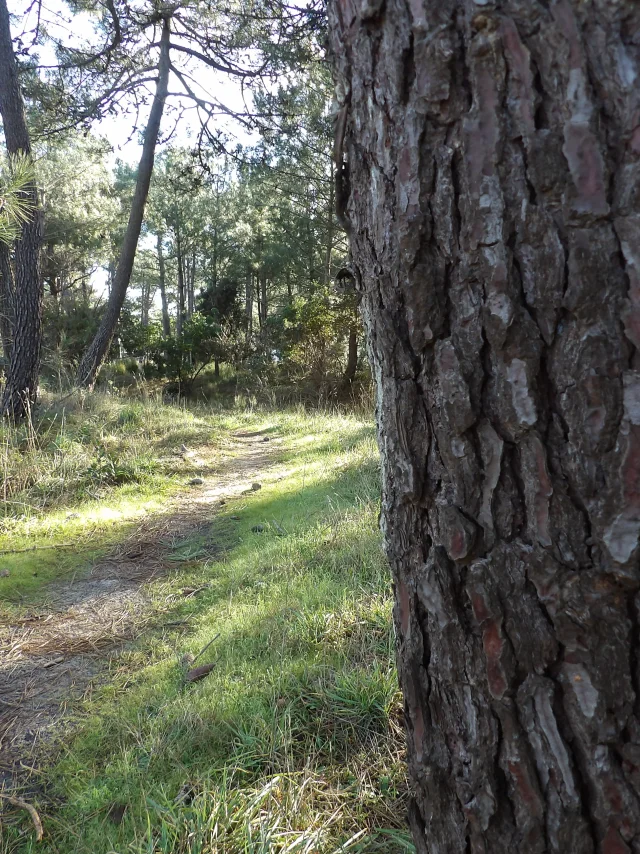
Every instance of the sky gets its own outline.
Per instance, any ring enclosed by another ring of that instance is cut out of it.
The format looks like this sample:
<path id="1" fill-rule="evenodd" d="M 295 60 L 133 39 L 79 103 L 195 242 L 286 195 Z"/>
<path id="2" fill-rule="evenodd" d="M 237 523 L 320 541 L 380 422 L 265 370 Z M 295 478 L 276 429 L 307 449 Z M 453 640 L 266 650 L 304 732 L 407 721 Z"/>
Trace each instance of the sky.
<path id="1" fill-rule="evenodd" d="M 79 46 L 80 42 L 100 43 L 100 36 L 96 37 L 94 26 L 95 18 L 86 12 L 71 13 L 63 0 L 42 0 L 42 19 L 46 21 L 51 34 L 71 46 Z M 118 158 L 132 164 L 137 163 L 141 150 L 139 133 L 132 134 L 133 120 L 131 115 L 117 115 L 106 117 L 93 123 L 92 131 L 97 135 L 104 136 L 113 148 L 113 160 Z M 198 95 L 212 96 L 230 109 L 242 112 L 246 107 L 238 79 L 198 64 Z M 37 23 L 37 9 L 32 0 L 9 0 L 9 7 L 13 16 L 12 27 L 13 36 L 22 38 L 26 45 L 30 44 L 32 33 Z M 194 110 L 186 110 L 171 137 L 171 144 L 188 146 L 197 140 L 199 124 Z M 248 133 L 240 123 L 228 117 L 221 117 L 216 121 L 230 138 L 245 145 L 255 142 L 257 137 Z M 168 104 L 163 118 L 162 133 L 166 136 L 174 127 L 176 114 L 173 108 L 177 106 L 188 107 L 191 103 L 173 98 Z M 52 47 L 39 46 L 35 50 L 42 65 L 55 65 L 56 58 Z M 169 91 L 178 91 L 180 87 L 173 73 L 169 85 Z M 143 126 L 147 118 L 143 113 L 140 118 Z"/>
<path id="2" fill-rule="evenodd" d="M 51 35 L 70 46 L 79 46 L 84 42 L 100 44 L 102 39 L 94 29 L 95 18 L 86 12 L 72 13 L 62 0 L 42 0 L 42 20 L 46 21 Z M 136 166 L 141 154 L 140 132 L 133 132 L 133 115 L 109 115 L 93 123 L 92 132 L 107 139 L 112 149 L 111 166 L 119 159 Z M 172 131 L 170 141 L 172 145 L 188 147 L 195 144 L 200 126 L 195 111 L 187 110 L 176 125 L 176 108 L 191 106 L 189 101 L 173 98 L 168 100 L 164 113 L 157 153 L 167 144 L 167 135 Z M 198 64 L 198 96 L 212 96 L 230 109 L 242 112 L 247 109 L 238 79 Z M 19 37 L 27 47 L 31 43 L 37 22 L 37 10 L 32 0 L 9 0 L 9 8 L 12 15 L 12 31 L 14 38 Z M 229 117 L 219 117 L 217 126 L 227 134 L 231 148 L 237 142 L 247 145 L 257 142 L 257 135 L 248 133 L 241 124 Z M 107 271 L 101 268 L 92 275 L 91 283 L 95 293 L 102 298 L 107 294 Z M 33 49 L 42 65 L 55 65 L 56 57 L 52 46 L 39 46 Z M 168 91 L 178 91 L 181 87 L 172 73 Z M 150 105 L 139 115 L 139 124 L 144 127 Z M 139 248 L 145 247 L 145 239 L 142 235 Z M 152 96 L 154 87 L 152 83 L 149 92 Z"/>

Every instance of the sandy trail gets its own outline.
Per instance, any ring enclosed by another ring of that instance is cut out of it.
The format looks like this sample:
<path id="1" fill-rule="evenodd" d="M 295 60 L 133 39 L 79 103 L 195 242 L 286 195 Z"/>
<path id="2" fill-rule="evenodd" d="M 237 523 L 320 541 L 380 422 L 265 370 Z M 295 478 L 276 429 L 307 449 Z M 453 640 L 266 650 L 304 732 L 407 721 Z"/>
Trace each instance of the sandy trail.
<path id="1" fill-rule="evenodd" d="M 109 665 L 127 643 L 135 639 L 155 614 L 145 586 L 177 567 L 168 560 L 178 543 L 208 530 L 221 501 L 252 492 L 252 482 L 260 481 L 264 472 L 275 463 L 279 441 L 261 432 L 235 432 L 227 451 L 212 467 L 205 447 L 186 453 L 194 467 L 193 476 L 200 474 L 204 482 L 175 497 L 165 513 L 147 516 L 134 533 L 91 567 L 87 574 L 51 584 L 46 590 L 46 602 L 14 624 L 0 624 L 0 792 L 24 784 L 37 768 L 39 753 L 53 735 L 62 731 L 75 703 L 89 690 L 94 682 L 108 677 Z M 206 548 L 216 551 L 215 542 L 204 543 Z"/>

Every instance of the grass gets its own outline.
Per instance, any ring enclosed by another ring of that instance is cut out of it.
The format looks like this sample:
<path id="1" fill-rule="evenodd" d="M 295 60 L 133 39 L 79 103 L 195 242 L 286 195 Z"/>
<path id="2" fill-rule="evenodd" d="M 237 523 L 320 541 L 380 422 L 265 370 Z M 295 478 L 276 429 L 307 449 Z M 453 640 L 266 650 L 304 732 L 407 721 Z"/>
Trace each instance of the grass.
<path id="1" fill-rule="evenodd" d="M 44 816 L 45 841 L 36 845 L 27 816 L 15 811 L 6 813 L 0 826 L 0 853 L 41 851 L 47 854 L 259 854 L 363 852 L 394 854 L 414 851 L 405 824 L 405 786 L 399 697 L 394 664 L 389 577 L 381 552 L 377 522 L 379 482 L 376 451 L 371 423 L 355 417 L 262 412 L 190 413 L 156 405 L 140 408 L 153 455 L 182 441 L 194 445 L 203 440 L 223 446 L 227 429 L 240 426 L 284 437 L 277 464 L 264 473 L 260 492 L 227 503 L 205 535 L 225 547 L 211 559 L 195 539 L 176 548 L 176 572 L 149 587 L 158 612 L 155 628 L 112 661 L 110 676 L 78 710 L 74 737 L 56 746 L 33 800 Z M 216 665 L 204 680 L 188 684 L 182 656 L 195 656 L 213 640 L 197 662 Z M 175 487 L 175 473 L 146 473 L 136 485 L 140 502 L 146 502 L 145 478 L 170 493 Z M 118 507 L 133 499 L 122 484 L 112 484 L 103 503 Z M 117 424 L 103 433 L 107 441 L 134 448 L 125 428 Z M 60 510 L 34 510 L 36 537 Z M 54 509 L 79 500 L 75 489 L 57 492 Z M 105 406 L 112 423 L 123 403 L 91 403 L 93 413 Z M 177 594 L 186 584 L 202 590 L 188 599 Z M 126 527 L 126 512 L 114 529 Z"/>
<path id="2" fill-rule="evenodd" d="M 214 457 L 233 418 L 168 406 L 152 401 L 131 401 L 94 393 L 58 403 L 51 399 L 29 423 L 20 426 L 0 425 L 0 469 L 3 483 L 0 510 L 0 616 L 53 579 L 77 570 L 122 538 L 124 531 L 144 515 L 159 510 L 168 497 L 176 494 L 194 473 L 191 463 L 176 454 L 182 444 L 190 446 L 207 445 Z"/>

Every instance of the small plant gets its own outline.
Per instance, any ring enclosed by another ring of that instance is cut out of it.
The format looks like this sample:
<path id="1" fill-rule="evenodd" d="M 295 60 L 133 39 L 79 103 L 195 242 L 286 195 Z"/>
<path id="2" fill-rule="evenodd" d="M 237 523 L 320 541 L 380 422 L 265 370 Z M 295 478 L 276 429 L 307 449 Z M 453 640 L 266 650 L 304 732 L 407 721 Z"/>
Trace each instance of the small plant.
<path id="1" fill-rule="evenodd" d="M 121 458 L 112 453 L 103 445 L 99 445 L 95 456 L 85 473 L 85 477 L 88 481 L 102 485 L 111 486 L 134 482 L 140 482 L 146 474 L 153 470 L 153 464 L 150 460 L 138 457 L 133 459 Z"/>
<path id="2" fill-rule="evenodd" d="M 139 426 L 142 422 L 142 411 L 140 406 L 125 406 L 118 415 L 117 420 L 118 426 Z"/>

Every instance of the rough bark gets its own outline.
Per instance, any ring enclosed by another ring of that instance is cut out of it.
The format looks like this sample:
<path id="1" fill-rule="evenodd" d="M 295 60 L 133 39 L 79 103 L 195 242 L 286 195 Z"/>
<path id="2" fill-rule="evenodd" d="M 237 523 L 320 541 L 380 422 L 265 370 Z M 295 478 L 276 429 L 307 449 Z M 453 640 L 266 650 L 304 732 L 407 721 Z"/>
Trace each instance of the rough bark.
<path id="1" fill-rule="evenodd" d="M 168 308 L 168 303 L 166 291 L 166 272 L 163 247 L 163 235 L 158 232 L 157 239 L 157 249 L 159 276 L 159 287 L 161 298 L 163 334 L 165 338 L 169 338 L 171 334 L 171 326 Z"/>
<path id="2" fill-rule="evenodd" d="M 9 247 L 0 242 L 0 340 L 2 345 L 4 368 L 8 367 L 11 356 L 11 346 L 13 334 L 13 311 L 14 289 L 14 279 Z"/>
<path id="3" fill-rule="evenodd" d="M 156 89 L 144 137 L 143 149 L 138 168 L 135 191 L 121 250 L 106 308 L 98 331 L 82 359 L 78 370 L 77 381 L 79 385 L 91 388 L 95 383 L 98 372 L 108 353 L 117 325 L 131 276 L 154 164 L 155 150 L 167 95 L 170 66 L 170 20 L 166 17 L 163 22 Z"/>
<path id="4" fill-rule="evenodd" d="M 16 419 L 22 418 L 36 399 L 41 345 L 42 283 L 40 267 L 40 252 L 43 236 L 43 220 L 36 183 L 32 183 L 24 189 L 33 209 L 21 228 L 21 234 L 14 247 L 14 295 L 12 311 L 13 335 L 10 360 L 0 408 L 3 415 Z M 0 0 L 0 110 L 8 154 L 31 156 L 31 148 L 10 29 L 9 14 L 5 0 Z"/>
<path id="5" fill-rule="evenodd" d="M 411 821 L 419 854 L 640 853 L 640 671 L 639 666 L 640 490 L 640 5 L 609 0 L 386 0 L 331 0 L 331 42 L 338 83 L 338 206 L 348 226 L 377 392 L 377 417 L 383 469 L 382 525 L 394 580 L 399 672 L 404 698 L 412 795 Z"/>

